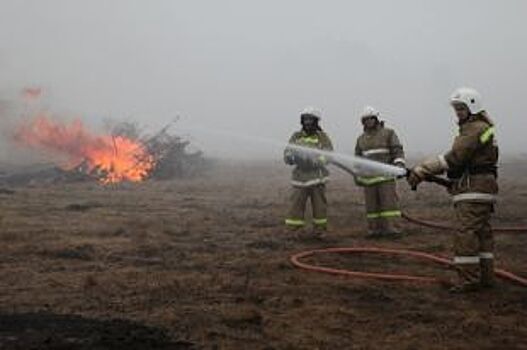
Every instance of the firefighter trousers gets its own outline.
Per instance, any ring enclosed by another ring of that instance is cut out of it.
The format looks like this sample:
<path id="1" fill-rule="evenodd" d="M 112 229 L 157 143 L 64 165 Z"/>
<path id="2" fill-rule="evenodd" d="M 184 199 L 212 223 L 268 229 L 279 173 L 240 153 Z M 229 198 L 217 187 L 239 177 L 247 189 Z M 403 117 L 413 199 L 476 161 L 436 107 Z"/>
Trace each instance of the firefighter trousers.
<path id="1" fill-rule="evenodd" d="M 288 217 L 286 220 L 286 225 L 290 227 L 301 227 L 305 226 L 305 209 L 308 200 L 310 200 L 313 214 L 313 222 L 314 226 L 321 229 L 325 229 L 327 226 L 327 210 L 326 187 L 324 184 L 317 185 L 306 187 L 293 187 L 291 191 L 290 206 Z"/>
<path id="2" fill-rule="evenodd" d="M 364 193 L 366 208 L 366 214 L 368 222 L 368 226 L 370 233 L 387 233 L 397 231 L 397 224 L 401 216 L 396 189 L 396 184 L 394 180 L 370 186 L 364 188 Z"/>
<path id="3" fill-rule="evenodd" d="M 475 282 L 479 281 L 483 286 L 492 286 L 494 283 L 494 240 L 490 222 L 490 218 L 493 211 L 493 204 L 487 203 L 458 202 L 454 206 L 458 223 L 458 229 L 455 236 L 454 243 L 454 263 L 459 276 L 462 283 L 467 282 Z"/>

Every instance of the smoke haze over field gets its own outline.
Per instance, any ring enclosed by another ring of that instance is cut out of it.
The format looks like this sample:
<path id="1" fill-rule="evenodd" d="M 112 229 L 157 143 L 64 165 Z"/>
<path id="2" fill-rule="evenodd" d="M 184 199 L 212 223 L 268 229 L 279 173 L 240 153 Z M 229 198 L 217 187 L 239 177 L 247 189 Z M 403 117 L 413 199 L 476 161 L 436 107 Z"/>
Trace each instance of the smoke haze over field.
<path id="1" fill-rule="evenodd" d="M 104 118 L 130 118 L 157 128 L 180 115 L 180 124 L 206 152 L 215 155 L 239 157 L 249 155 L 276 156 L 276 148 L 263 144 L 245 144 L 246 140 L 200 131 L 190 127 L 218 129 L 240 134 L 285 141 L 298 126 L 299 113 L 307 104 L 321 108 L 324 114 L 323 124 L 341 151 L 351 152 L 360 129 L 358 115 L 366 103 L 379 108 L 388 123 L 399 131 L 409 154 L 441 152 L 449 145 L 456 125 L 447 99 L 454 88 L 467 84 L 480 90 L 490 113 L 497 121 L 502 152 L 511 154 L 525 152 L 524 119 L 524 85 L 527 81 L 527 2 L 520 0 L 497 1 L 453 0 L 438 1 L 404 0 L 345 1 L 273 0 L 264 1 L 232 0 L 213 1 L 145 0 L 2 0 L 0 15 L 0 112 L 4 129 L 8 120 L 13 123 L 22 107 L 12 105 L 19 91 L 26 86 L 43 87 L 45 106 L 62 114 L 81 115 L 91 124 L 101 124 Z M 3 146 L 2 158 L 9 153 Z"/>

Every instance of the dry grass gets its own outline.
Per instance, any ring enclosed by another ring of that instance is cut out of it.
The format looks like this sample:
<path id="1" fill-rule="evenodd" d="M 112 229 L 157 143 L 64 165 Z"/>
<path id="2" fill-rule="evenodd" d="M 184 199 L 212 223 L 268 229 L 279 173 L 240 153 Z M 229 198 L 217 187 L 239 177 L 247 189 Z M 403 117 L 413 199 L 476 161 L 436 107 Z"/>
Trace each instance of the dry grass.
<path id="1" fill-rule="evenodd" d="M 24 313 L 44 310 L 58 314 L 73 314 L 98 319 L 121 318 L 167 329 L 176 338 L 190 340 L 201 347 L 215 349 L 370 349 L 518 348 L 527 347 L 527 301 L 524 288 L 502 283 L 499 289 L 482 295 L 452 296 L 437 286 L 419 286 L 344 279 L 294 270 L 288 262 L 288 256 L 296 251 L 322 246 L 382 245 L 445 253 L 450 250 L 449 234 L 405 224 L 406 238 L 395 242 L 370 242 L 363 239 L 363 212 L 360 192 L 351 185 L 351 180 L 335 170 L 335 180 L 329 186 L 331 231 L 328 240 L 296 239 L 281 227 L 287 204 L 288 170 L 273 164 L 227 164 L 216 169 L 206 177 L 174 182 L 156 182 L 107 188 L 92 184 L 21 188 L 13 194 L 0 194 L 1 225 L 0 313 Z M 401 190 L 405 208 L 423 218 L 448 220 L 452 216 L 448 196 L 435 187 L 425 185 L 419 193 Z M 526 224 L 527 184 L 520 175 L 501 179 L 503 201 L 496 215 L 495 223 Z M 320 262 L 350 267 L 399 270 L 422 274 L 445 272 L 406 261 L 340 257 Z M 527 235 L 498 236 L 500 263 L 527 277 L 525 250 Z"/>

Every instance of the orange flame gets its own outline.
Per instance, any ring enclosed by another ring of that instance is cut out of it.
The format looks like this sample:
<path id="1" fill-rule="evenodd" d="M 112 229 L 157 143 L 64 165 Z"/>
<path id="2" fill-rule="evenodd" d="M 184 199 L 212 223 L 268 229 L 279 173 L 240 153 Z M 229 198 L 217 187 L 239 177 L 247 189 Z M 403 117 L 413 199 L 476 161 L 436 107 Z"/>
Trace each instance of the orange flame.
<path id="1" fill-rule="evenodd" d="M 140 142 L 122 136 L 102 135 L 94 135 L 88 131 L 80 120 L 76 120 L 68 124 L 63 124 L 50 120 L 46 114 L 40 114 L 31 121 L 20 126 L 15 133 L 15 139 L 18 143 L 32 148 L 65 155 L 68 159 L 68 168 L 78 165 L 82 162 L 86 165 L 88 173 L 97 173 L 102 183 L 109 184 L 123 181 L 140 182 L 147 178 L 155 164 L 155 160 Z"/>

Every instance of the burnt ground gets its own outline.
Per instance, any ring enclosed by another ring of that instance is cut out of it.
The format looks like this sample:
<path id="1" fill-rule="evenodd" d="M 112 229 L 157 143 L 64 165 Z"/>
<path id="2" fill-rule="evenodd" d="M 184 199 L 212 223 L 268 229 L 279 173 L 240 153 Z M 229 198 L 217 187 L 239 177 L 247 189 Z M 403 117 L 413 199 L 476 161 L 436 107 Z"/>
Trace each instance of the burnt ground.
<path id="1" fill-rule="evenodd" d="M 328 192 L 331 208 L 331 229 L 326 240 L 313 239 L 308 232 L 298 235 L 283 230 L 282 221 L 287 207 L 288 169 L 278 164 L 230 163 L 218 167 L 202 178 L 107 187 L 86 183 L 67 185 L 35 185 L 0 191 L 0 214 L 2 218 L 0 234 L 0 349 L 429 349 L 527 349 L 527 289 L 502 282 L 496 290 L 461 296 L 451 295 L 441 286 L 350 279 L 295 270 L 287 260 L 293 252 L 328 246 L 378 246 L 407 248 L 448 255 L 451 244 L 450 233 L 403 224 L 406 235 L 398 241 L 369 241 L 364 239 L 362 197 L 349 178 L 335 170 Z M 512 169 L 509 165 L 501 179 L 502 199 L 494 219 L 495 225 L 527 225 L 527 169 Z M 317 263 L 328 266 L 375 271 L 395 271 L 423 275 L 452 276 L 452 272 L 410 260 L 344 255 L 319 257 Z M 415 194 L 401 184 L 401 195 L 406 211 L 422 218 L 449 221 L 452 217 L 448 196 L 436 187 L 425 185 Z M 497 235 L 499 264 L 527 278 L 527 234 Z"/>
<path id="2" fill-rule="evenodd" d="M 84 349 L 88 350 L 107 349 L 167 349 L 194 349 L 193 344 L 189 342 L 174 341 L 162 330 L 137 324 L 132 322 L 120 320 L 93 320 L 71 315 L 58 315 L 47 312 L 26 314 L 0 314 L 0 344 L 3 349 Z"/>

